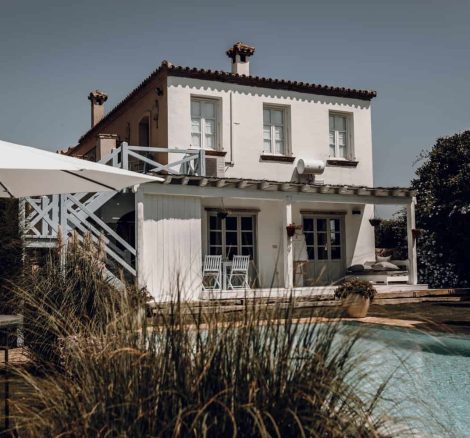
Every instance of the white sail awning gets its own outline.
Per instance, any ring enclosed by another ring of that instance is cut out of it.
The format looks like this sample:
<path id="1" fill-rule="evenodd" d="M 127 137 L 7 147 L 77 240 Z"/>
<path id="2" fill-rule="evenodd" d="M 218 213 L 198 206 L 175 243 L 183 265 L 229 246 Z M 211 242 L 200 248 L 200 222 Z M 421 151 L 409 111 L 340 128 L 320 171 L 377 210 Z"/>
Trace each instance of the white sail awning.
<path id="1" fill-rule="evenodd" d="M 160 178 L 151 176 L 59 154 L 3 141 L 0 140 L 0 197 L 11 198 L 69 193 L 99 192 L 104 191 L 118 191 L 124 188 L 148 182 L 164 181 Z"/>

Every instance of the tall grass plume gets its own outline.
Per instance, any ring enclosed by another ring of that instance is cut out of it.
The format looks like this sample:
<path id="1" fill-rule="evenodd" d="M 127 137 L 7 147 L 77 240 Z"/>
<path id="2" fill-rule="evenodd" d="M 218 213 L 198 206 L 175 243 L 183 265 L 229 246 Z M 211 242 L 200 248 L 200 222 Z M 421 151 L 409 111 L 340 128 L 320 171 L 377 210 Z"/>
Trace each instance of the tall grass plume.
<path id="1" fill-rule="evenodd" d="M 90 437 L 105 436 L 142 437 L 276 437 L 372 437 L 393 435 L 397 425 L 377 409 L 383 385 L 373 394 L 365 394 L 363 388 L 366 375 L 358 372 L 357 361 L 362 359 L 352 353 L 358 336 L 338 337 L 338 323 L 323 323 L 316 318 L 297 320 L 293 317 L 293 302 L 282 308 L 273 309 L 261 304 L 246 305 L 236 318 L 223 318 L 219 305 L 190 304 L 178 300 L 156 307 L 151 318 L 138 311 L 141 306 L 136 288 L 117 289 L 105 279 L 97 253 L 89 247 L 79 245 L 68 252 L 65 267 L 48 265 L 31 276 L 28 286 L 17 290 L 25 303 L 26 347 L 48 371 L 39 375 L 22 370 L 17 372 L 27 385 L 27 393 L 15 397 L 14 421 L 20 436 L 32 437 L 43 436 Z"/>

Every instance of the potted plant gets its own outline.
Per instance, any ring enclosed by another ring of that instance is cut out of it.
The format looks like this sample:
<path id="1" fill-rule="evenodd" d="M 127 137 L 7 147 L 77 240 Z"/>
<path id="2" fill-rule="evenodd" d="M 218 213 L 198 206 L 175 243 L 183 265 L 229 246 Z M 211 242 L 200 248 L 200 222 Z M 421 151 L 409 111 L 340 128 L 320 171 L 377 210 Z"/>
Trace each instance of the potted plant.
<path id="1" fill-rule="evenodd" d="M 293 237 L 296 231 L 297 227 L 295 224 L 290 224 L 286 226 L 286 229 L 287 235 L 289 238 Z"/>
<path id="2" fill-rule="evenodd" d="M 335 298 L 342 300 L 342 305 L 348 316 L 355 318 L 362 318 L 366 316 L 371 302 L 376 294 L 376 290 L 369 281 L 357 279 L 352 279 L 346 281 L 335 290 Z"/>

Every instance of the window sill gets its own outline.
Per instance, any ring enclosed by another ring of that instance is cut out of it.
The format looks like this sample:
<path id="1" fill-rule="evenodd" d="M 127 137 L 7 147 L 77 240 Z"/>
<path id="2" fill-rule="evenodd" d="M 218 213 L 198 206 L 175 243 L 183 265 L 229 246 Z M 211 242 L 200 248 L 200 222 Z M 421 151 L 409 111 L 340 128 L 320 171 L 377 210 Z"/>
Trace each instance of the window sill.
<path id="1" fill-rule="evenodd" d="M 210 156 L 225 157 L 227 153 L 226 151 L 210 150 L 205 150 L 205 154 L 206 156 Z"/>
<path id="2" fill-rule="evenodd" d="M 260 157 L 261 161 L 265 161 L 284 162 L 291 163 L 295 161 L 295 157 L 294 156 L 274 155 L 266 154 L 262 154 Z"/>
<path id="3" fill-rule="evenodd" d="M 328 166 L 347 167 L 357 167 L 357 166 L 359 162 L 354 160 L 336 159 L 329 159 L 327 160 L 327 164 Z"/>

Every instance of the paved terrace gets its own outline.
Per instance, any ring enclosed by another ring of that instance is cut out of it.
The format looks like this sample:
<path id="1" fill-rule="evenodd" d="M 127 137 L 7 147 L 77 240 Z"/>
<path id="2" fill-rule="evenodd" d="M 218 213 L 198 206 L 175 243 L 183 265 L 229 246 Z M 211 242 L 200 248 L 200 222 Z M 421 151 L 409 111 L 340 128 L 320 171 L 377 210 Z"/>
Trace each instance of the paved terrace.
<path id="1" fill-rule="evenodd" d="M 354 320 L 362 323 L 390 325 L 406 328 L 455 332 L 470 332 L 470 289 L 410 289 L 404 290 L 383 290 L 378 292 L 369 310 L 368 317 Z M 188 322 L 194 320 L 191 315 L 207 312 L 216 312 L 225 316 L 227 320 L 237 320 L 246 306 L 263 310 L 281 312 L 278 317 L 282 318 L 282 311 L 288 309 L 290 305 L 288 296 L 279 297 L 243 298 L 216 300 L 207 300 L 181 304 L 182 313 L 188 315 Z M 301 318 L 308 318 L 314 316 L 325 317 L 338 317 L 341 313 L 340 302 L 334 299 L 334 292 L 327 290 L 320 294 L 301 295 L 294 298 L 294 316 Z M 168 304 L 153 304 L 153 312 L 158 313 L 157 308 L 164 309 Z"/>

